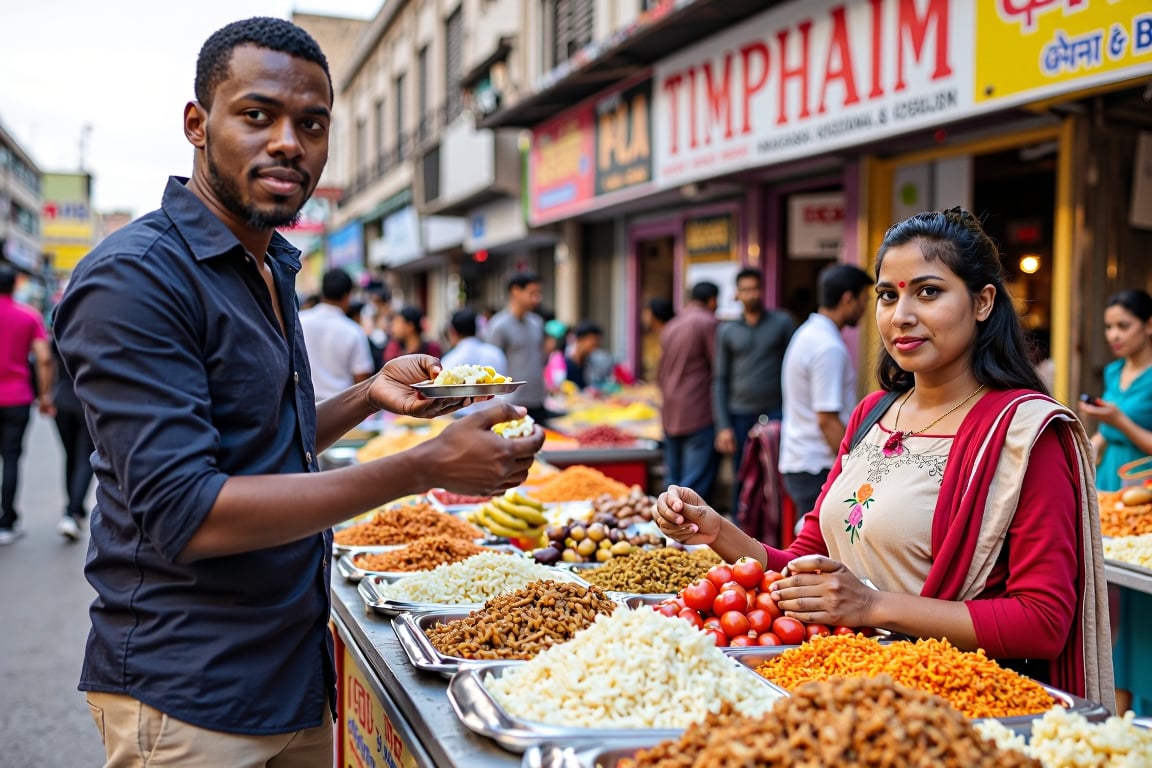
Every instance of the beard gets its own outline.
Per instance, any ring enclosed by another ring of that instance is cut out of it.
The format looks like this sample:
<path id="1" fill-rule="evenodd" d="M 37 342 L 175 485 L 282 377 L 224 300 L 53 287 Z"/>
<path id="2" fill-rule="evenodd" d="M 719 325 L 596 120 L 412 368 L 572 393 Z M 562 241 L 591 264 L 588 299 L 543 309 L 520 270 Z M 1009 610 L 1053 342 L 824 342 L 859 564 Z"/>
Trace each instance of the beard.
<path id="1" fill-rule="evenodd" d="M 257 230 L 270 230 L 282 227 L 293 227 L 299 222 L 303 206 L 311 196 L 312 190 L 308 191 L 299 205 L 293 208 L 285 202 L 270 210 L 261 209 L 256 204 L 244 201 L 238 184 L 236 180 L 221 173 L 214 159 L 211 142 L 206 140 L 205 151 L 208 183 L 219 202 L 226 210 L 244 219 L 247 227 Z M 304 177 L 304 188 L 308 189 L 311 179 L 307 173 L 297 168 Z M 257 169 L 252 169 L 248 175 L 250 180 L 257 178 Z"/>

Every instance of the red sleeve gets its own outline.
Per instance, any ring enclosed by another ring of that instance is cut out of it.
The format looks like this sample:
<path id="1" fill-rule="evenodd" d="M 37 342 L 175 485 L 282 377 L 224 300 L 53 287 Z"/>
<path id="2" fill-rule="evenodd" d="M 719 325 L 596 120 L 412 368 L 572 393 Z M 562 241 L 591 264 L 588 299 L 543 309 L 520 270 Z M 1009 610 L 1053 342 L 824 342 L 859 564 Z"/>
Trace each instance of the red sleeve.
<path id="1" fill-rule="evenodd" d="M 842 457 L 848 452 L 849 443 L 860 423 L 873 407 L 886 393 L 881 390 L 866 396 L 854 409 L 849 419 L 844 436 L 832 466 L 813 510 L 804 516 L 802 529 L 787 550 L 781 550 L 763 544 L 767 557 L 767 568 L 779 571 L 794 558 L 810 554 L 828 555 L 828 550 L 820 527 L 819 514 L 825 494 L 832 483 L 840 473 Z"/>
<path id="2" fill-rule="evenodd" d="M 1075 577 L 1080 566 L 1076 542 L 1077 492 L 1072 470 L 1053 425 L 1043 431 L 1032 449 L 1017 508 L 1005 542 L 1006 558 L 1002 556 L 990 575 L 985 590 L 978 598 L 967 602 L 979 645 L 993 658 L 1019 658 L 1054 659 L 1062 652 L 1071 630 L 1077 603 Z"/>

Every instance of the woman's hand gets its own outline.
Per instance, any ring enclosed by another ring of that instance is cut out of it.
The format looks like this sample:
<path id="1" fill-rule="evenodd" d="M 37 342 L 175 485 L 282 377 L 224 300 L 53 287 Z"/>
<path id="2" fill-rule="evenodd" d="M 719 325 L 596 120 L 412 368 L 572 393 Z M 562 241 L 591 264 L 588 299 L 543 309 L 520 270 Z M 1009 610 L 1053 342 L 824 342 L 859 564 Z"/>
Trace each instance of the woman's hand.
<path id="1" fill-rule="evenodd" d="M 1105 423 L 1117 428 L 1124 415 L 1115 404 L 1098 399 L 1093 402 L 1080 401 L 1078 405 L 1081 415 L 1092 418 L 1101 423 Z"/>
<path id="2" fill-rule="evenodd" d="M 656 512 L 654 519 L 662 533 L 668 537 L 683 544 L 713 544 L 720 532 L 721 517 L 716 511 L 706 504 L 700 496 L 690 488 L 672 485 L 658 497 Z"/>
<path id="3" fill-rule="evenodd" d="M 807 623 L 819 623 L 831 626 L 846 626 L 850 627 L 869 626 L 868 618 L 875 598 L 879 593 L 867 586 L 842 563 L 820 555 L 807 555 L 791 561 L 785 569 L 785 577 L 773 583 L 770 588 L 779 608 L 787 615 Z"/>
<path id="4" fill-rule="evenodd" d="M 427 398 L 411 385 L 433 380 L 441 370 L 440 360 L 428 355 L 414 354 L 399 356 L 387 362 L 371 380 L 367 395 L 370 405 L 376 410 L 387 410 L 397 414 L 423 418 L 430 418 L 454 412 L 475 402 L 492 399 L 489 397 L 447 398 Z"/>

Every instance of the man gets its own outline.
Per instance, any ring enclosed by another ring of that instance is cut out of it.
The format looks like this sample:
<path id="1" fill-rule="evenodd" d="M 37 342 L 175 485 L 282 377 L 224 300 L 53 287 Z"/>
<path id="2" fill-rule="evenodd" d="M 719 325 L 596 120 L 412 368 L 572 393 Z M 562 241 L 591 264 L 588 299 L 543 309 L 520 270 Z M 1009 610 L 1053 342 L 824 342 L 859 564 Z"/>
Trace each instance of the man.
<path id="1" fill-rule="evenodd" d="M 209 37 L 198 57 L 194 100 L 184 107 L 183 131 L 194 148 L 192 179 L 170 178 L 160 208 L 113 234 L 81 261 L 58 309 L 56 334 L 96 444 L 97 495 L 86 576 L 97 592 L 81 680 L 112 765 L 331 766 L 336 667 L 330 630 L 331 525 L 401 496 L 436 486 L 466 494 L 491 494 L 522 482 L 544 435 L 505 440 L 490 427 L 524 412 L 502 403 L 456 422 L 434 439 L 391 457 L 330 472 L 318 472 L 317 454 L 378 409 L 430 418 L 470 403 L 467 399 L 426 400 L 410 387 L 440 370 L 433 358 L 413 355 L 388 364 L 369 379 L 316 405 L 293 292 L 300 252 L 273 230 L 294 221 L 326 165 L 333 93 L 326 59 L 311 36 L 283 19 L 256 18 L 230 24 Z"/>
<path id="2" fill-rule="evenodd" d="M 0 460 L 2 464 L 2 484 L 0 488 L 0 545 L 10 545 L 23 534 L 15 506 L 24 436 L 30 417 L 30 405 L 36 400 L 41 415 L 54 416 L 52 396 L 54 365 L 44 325 L 37 311 L 14 300 L 16 273 L 10 267 L 0 265 Z M 35 393 L 28 359 L 34 355 L 36 363 L 36 389 Z"/>
<path id="3" fill-rule="evenodd" d="M 714 449 L 715 435 L 711 398 L 712 374 L 717 324 L 715 314 L 720 290 L 713 282 L 703 281 L 692 287 L 689 304 L 665 326 L 661 335 L 662 355 L 658 370 L 657 381 L 662 394 L 662 421 L 664 432 L 665 484 L 690 487 L 707 500 L 710 496 L 717 469 L 717 456 Z"/>
<path id="4" fill-rule="evenodd" d="M 603 391 L 615 384 L 614 372 L 615 364 L 610 353 L 600 347 L 603 330 L 598 324 L 590 321 L 582 321 L 576 325 L 573 331 L 574 342 L 571 352 L 566 358 L 566 378 L 580 389 L 590 388 Z"/>
<path id="5" fill-rule="evenodd" d="M 338 394 L 354 384 L 365 381 L 374 370 L 367 336 L 358 324 L 348 316 L 353 286 L 351 278 L 343 269 L 333 268 L 326 272 L 322 279 L 320 302 L 313 308 L 300 312 L 300 321 L 306 344 L 312 380 L 317 401 L 323 400 Z"/>
<path id="6" fill-rule="evenodd" d="M 731 456 L 733 479 L 738 475 L 749 430 L 763 414 L 772 420 L 780 420 L 782 411 L 781 372 L 783 357 L 794 328 L 793 319 L 785 312 L 769 311 L 763 306 L 763 272 L 754 268 L 744 268 L 736 275 L 736 296 L 743 309 L 739 319 L 721 324 L 718 331 L 713 383 L 713 406 L 716 425 L 716 448 L 719 453 Z M 733 514 L 737 508 L 739 485 L 734 482 Z"/>
<path id="7" fill-rule="evenodd" d="M 783 386 L 784 404 L 779 465 L 787 491 L 794 501 L 798 514 L 806 514 L 813 509 L 845 434 L 847 421 L 857 401 L 855 369 L 840 329 L 855 326 L 869 307 L 867 293 L 874 280 L 865 272 L 854 265 L 836 264 L 821 271 L 818 287 L 819 308 L 796 330 L 784 356 Z"/>
<path id="8" fill-rule="evenodd" d="M 442 366 L 447 369 L 460 365 L 472 365 L 489 366 L 501 373 L 505 373 L 508 367 L 506 355 L 499 348 L 476 337 L 477 329 L 477 314 L 472 308 L 461 308 L 452 314 L 447 334 L 452 348 L 442 356 Z M 462 409 L 458 412 L 463 414 L 486 407 L 482 403 Z"/>
<path id="9" fill-rule="evenodd" d="M 519 273 L 510 278 L 507 284 L 507 305 L 489 320 L 486 329 L 487 340 L 502 350 L 508 360 L 508 370 L 504 372 L 517 381 L 527 382 L 509 397 L 512 403 L 526 408 L 534 420 L 542 422 L 555 415 L 544 408 L 545 390 L 543 373 L 544 369 L 544 321 L 537 313 L 542 297 L 540 278 L 532 273 Z"/>

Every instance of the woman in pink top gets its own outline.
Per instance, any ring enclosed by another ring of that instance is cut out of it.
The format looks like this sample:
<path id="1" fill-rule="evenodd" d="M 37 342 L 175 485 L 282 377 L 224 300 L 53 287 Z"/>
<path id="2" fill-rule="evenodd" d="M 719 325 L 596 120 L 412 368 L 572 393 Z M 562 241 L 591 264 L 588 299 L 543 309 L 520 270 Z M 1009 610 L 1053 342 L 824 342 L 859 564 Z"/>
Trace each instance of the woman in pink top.
<path id="1" fill-rule="evenodd" d="M 786 614 L 813 624 L 880 627 L 915 637 L 944 637 L 961 649 L 983 648 L 989 655 L 1069 692 L 1113 706 L 1113 687 L 1098 511 L 1087 435 L 1073 413 L 1049 397 L 1029 362 L 1024 334 L 1005 284 L 996 248 L 971 213 L 958 209 L 916 215 L 887 231 L 876 262 L 876 320 L 883 347 L 878 373 L 882 389 L 857 406 L 823 491 L 796 541 L 785 551 L 761 545 L 710 508 L 691 489 L 673 486 L 659 497 L 657 522 L 665 534 L 687 544 L 708 544 L 729 562 L 747 554 L 788 575 L 772 586 L 774 599 Z"/>

